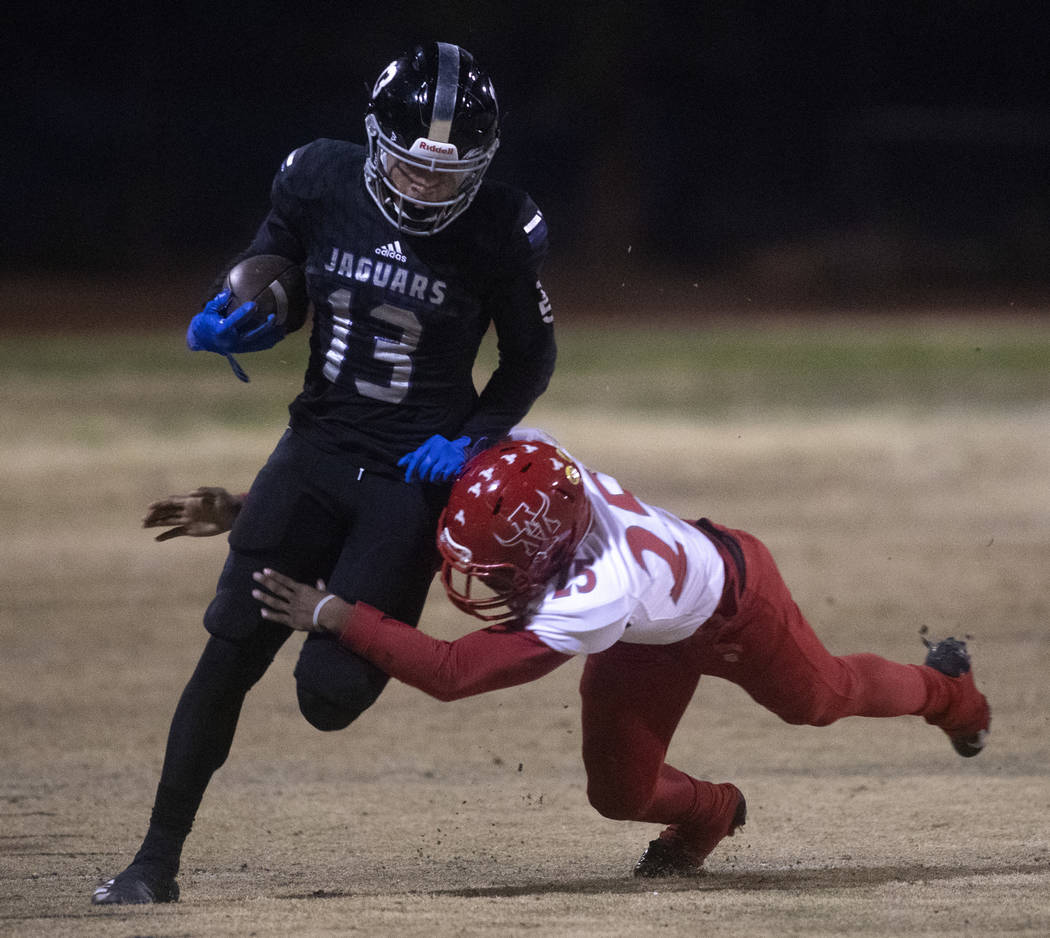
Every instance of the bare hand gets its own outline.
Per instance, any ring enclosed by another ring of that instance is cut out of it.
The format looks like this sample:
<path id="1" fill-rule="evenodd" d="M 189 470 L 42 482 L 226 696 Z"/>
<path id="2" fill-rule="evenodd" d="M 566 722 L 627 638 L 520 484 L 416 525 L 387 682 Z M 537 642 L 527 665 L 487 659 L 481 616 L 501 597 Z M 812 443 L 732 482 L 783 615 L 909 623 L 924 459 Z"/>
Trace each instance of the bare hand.
<path id="1" fill-rule="evenodd" d="M 202 487 L 184 495 L 175 495 L 152 503 L 143 522 L 143 528 L 177 526 L 156 536 L 155 540 L 162 541 L 185 535 L 196 537 L 213 536 L 230 530 L 242 504 L 241 498 L 230 494 L 226 489 L 219 487 Z"/>
<path id="2" fill-rule="evenodd" d="M 252 596 L 263 605 L 262 616 L 296 630 L 311 632 L 329 631 L 339 633 L 352 606 L 333 594 L 326 592 L 324 582 L 318 581 L 317 588 L 298 582 L 271 569 L 253 573 L 253 579 L 264 587 L 267 592 L 258 589 L 252 590 Z"/>

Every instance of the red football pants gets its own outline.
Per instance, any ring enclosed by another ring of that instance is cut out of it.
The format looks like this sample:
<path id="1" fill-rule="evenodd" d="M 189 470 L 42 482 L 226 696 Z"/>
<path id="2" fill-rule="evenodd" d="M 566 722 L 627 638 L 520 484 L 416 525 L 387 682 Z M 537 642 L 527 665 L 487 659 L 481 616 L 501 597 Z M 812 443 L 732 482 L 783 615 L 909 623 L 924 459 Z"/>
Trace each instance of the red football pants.
<path id="1" fill-rule="evenodd" d="M 833 655 L 823 646 L 793 600 L 768 549 L 758 539 L 742 531 L 720 529 L 734 537 L 742 549 L 744 577 L 724 545 L 713 538 L 726 564 L 727 585 L 716 614 L 690 638 L 671 645 L 646 645 L 621 642 L 587 659 L 581 680 L 583 753 L 590 802 L 603 816 L 618 819 L 703 826 L 704 819 L 723 810 L 713 784 L 692 778 L 664 761 L 669 742 L 703 674 L 717 676 L 740 686 L 757 702 L 789 723 L 822 726 L 848 716 L 884 717 L 924 713 L 931 695 L 921 666 L 895 663 L 873 654 Z"/>

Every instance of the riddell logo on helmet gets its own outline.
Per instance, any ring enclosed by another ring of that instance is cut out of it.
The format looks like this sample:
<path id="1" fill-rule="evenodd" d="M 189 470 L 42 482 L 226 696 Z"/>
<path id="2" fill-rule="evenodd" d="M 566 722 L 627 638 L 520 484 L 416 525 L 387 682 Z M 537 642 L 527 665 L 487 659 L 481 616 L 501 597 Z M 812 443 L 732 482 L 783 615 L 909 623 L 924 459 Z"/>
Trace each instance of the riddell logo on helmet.
<path id="1" fill-rule="evenodd" d="M 548 517 L 550 498 L 545 492 L 537 491 L 541 501 L 540 507 L 534 510 L 523 502 L 508 515 L 507 523 L 515 532 L 508 538 L 503 538 L 498 533 L 494 535 L 497 541 L 504 546 L 522 545 L 528 555 L 532 555 L 542 548 L 547 546 L 557 533 L 561 525 L 559 521 Z"/>
<path id="2" fill-rule="evenodd" d="M 408 152 L 417 156 L 425 155 L 428 160 L 451 161 L 456 161 L 460 157 L 457 148 L 454 144 L 431 140 L 424 137 L 417 138 Z"/>

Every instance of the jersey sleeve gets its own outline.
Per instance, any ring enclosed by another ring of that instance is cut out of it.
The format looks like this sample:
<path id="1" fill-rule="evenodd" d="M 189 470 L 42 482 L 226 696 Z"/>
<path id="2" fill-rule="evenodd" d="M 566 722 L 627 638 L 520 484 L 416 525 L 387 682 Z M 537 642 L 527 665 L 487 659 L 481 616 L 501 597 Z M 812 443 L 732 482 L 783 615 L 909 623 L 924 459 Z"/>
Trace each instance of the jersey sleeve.
<path id="1" fill-rule="evenodd" d="M 526 628 L 547 646 L 567 655 L 594 654 L 604 651 L 623 638 L 630 625 L 632 605 L 628 597 L 615 586 L 609 589 L 599 565 L 578 570 L 568 581 L 565 587 L 547 595 L 529 618 Z"/>
<path id="2" fill-rule="evenodd" d="M 309 190 L 319 175 L 317 165 L 321 160 L 321 140 L 294 150 L 285 159 L 274 177 L 271 188 L 271 207 L 258 229 L 249 249 L 249 256 L 264 254 L 275 254 L 300 263 L 306 259 L 306 220 L 303 208 L 304 199 L 312 195 Z"/>
<path id="3" fill-rule="evenodd" d="M 259 226 L 250 244 L 230 261 L 220 272 L 214 281 L 209 296 L 213 295 L 221 289 L 230 270 L 243 260 L 260 255 L 274 254 L 302 264 L 306 258 L 306 250 L 302 233 L 303 217 L 297 190 L 302 185 L 300 156 L 309 149 L 308 145 L 293 151 L 287 156 L 275 176 L 271 186 L 271 203 L 269 211 Z"/>
<path id="4" fill-rule="evenodd" d="M 493 626 L 472 632 L 454 641 L 438 640 L 363 603 L 357 602 L 344 624 L 339 642 L 370 661 L 386 673 L 442 701 L 449 701 L 532 681 L 552 671 L 572 657 L 551 649 L 529 631 Z"/>
<path id="5" fill-rule="evenodd" d="M 475 409 L 462 431 L 474 440 L 485 438 L 492 440 L 502 437 L 524 416 L 547 387 L 554 370 L 556 355 L 552 306 L 539 278 L 539 270 L 548 250 L 547 226 L 542 213 L 526 194 L 518 206 L 512 232 L 499 258 L 499 272 L 485 301 L 486 311 L 495 328 L 498 350 L 498 365 L 482 391 Z"/>

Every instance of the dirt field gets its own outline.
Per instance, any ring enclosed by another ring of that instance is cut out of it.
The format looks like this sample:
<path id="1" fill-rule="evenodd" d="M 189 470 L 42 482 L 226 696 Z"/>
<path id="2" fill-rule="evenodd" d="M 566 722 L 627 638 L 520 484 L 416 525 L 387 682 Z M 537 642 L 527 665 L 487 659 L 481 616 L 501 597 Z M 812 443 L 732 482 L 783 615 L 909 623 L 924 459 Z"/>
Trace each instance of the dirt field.
<path id="1" fill-rule="evenodd" d="M 735 781 L 749 798 L 748 825 L 712 855 L 706 877 L 687 882 L 635 882 L 630 867 L 656 827 L 603 820 L 586 803 L 580 762 L 576 662 L 534 684 L 448 705 L 394 684 L 367 715 L 343 733 L 321 735 L 297 715 L 291 671 L 299 641 L 293 638 L 246 704 L 231 758 L 213 782 L 185 852 L 179 905 L 98 909 L 88 903 L 93 886 L 125 866 L 144 832 L 171 712 L 204 640 L 200 620 L 225 553 L 223 538 L 157 544 L 137 526 L 148 500 L 200 484 L 247 485 L 277 432 L 164 436 L 136 426 L 99 446 L 88 428 L 43 437 L 18 413 L 0 451 L 0 639 L 0 934 L 13 936 L 634 935 L 1050 935 L 1050 718 L 1047 705 L 1050 605 L 1050 416 L 1043 407 L 907 412 L 871 410 L 793 420 L 635 421 L 597 412 L 572 416 L 539 407 L 532 420 L 556 432 L 584 460 L 615 473 L 637 494 L 691 516 L 701 513 L 761 535 L 773 549 L 799 602 L 833 652 L 872 650 L 903 661 L 922 660 L 918 631 L 971 635 L 977 674 L 994 707 L 990 749 L 974 760 L 956 758 L 942 734 L 915 718 L 845 721 L 825 729 L 789 727 L 752 704 L 736 687 L 708 678 L 673 741 L 671 761 L 706 778 Z M 452 638 L 470 626 L 434 592 L 424 623 L 435 634 Z"/>

